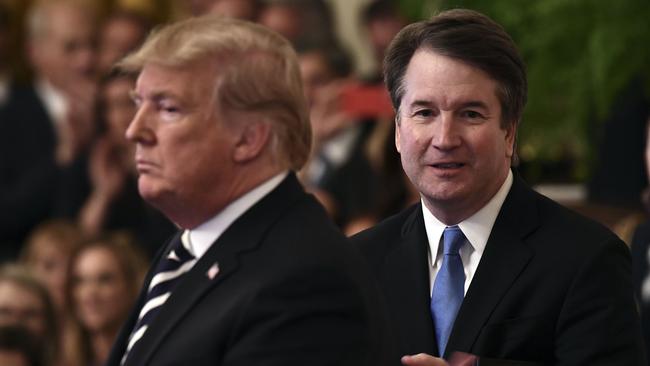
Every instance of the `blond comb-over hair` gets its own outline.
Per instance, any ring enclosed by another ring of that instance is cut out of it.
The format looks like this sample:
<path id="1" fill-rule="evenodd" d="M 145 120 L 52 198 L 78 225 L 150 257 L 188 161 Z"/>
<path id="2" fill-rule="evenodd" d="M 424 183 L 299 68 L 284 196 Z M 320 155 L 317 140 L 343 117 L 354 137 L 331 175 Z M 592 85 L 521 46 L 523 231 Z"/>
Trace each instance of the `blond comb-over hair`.
<path id="1" fill-rule="evenodd" d="M 216 107 L 258 113 L 271 121 L 273 133 L 272 149 L 279 164 L 294 170 L 299 170 L 307 160 L 311 146 L 311 129 L 308 110 L 304 95 L 296 53 L 288 41 L 276 33 L 262 26 L 247 21 L 209 16 L 203 16 L 167 25 L 152 32 L 140 49 L 129 55 L 116 66 L 126 72 L 140 72 L 146 63 L 172 67 L 181 67 L 205 60 L 213 60 L 218 66 L 215 77 Z"/>

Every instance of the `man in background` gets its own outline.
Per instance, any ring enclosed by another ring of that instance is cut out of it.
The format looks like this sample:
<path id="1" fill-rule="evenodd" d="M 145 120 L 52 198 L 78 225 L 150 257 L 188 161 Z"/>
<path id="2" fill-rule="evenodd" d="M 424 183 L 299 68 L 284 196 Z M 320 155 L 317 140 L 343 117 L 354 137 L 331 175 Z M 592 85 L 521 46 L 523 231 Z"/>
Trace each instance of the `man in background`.
<path id="1" fill-rule="evenodd" d="M 0 222 L 0 242 L 3 248 L 0 256 L 6 259 L 14 258 L 22 242 L 34 225 L 51 216 L 59 204 L 74 207 L 81 202 L 87 189 L 81 185 L 70 190 L 78 193 L 73 197 L 66 197 L 64 202 L 57 202 L 57 184 L 64 180 L 68 186 L 84 181 L 75 179 L 77 172 L 81 177 L 85 168 L 85 160 L 80 159 L 91 140 L 94 126 L 93 113 L 95 93 L 94 71 L 95 41 L 95 26 L 91 10 L 78 1 L 66 0 L 36 1 L 29 10 L 27 21 L 27 45 L 28 57 L 34 73 L 33 83 L 26 87 L 12 86 L 8 92 L 4 105 L 0 110 Z M 61 213 L 67 213 L 67 208 L 60 207 Z"/>

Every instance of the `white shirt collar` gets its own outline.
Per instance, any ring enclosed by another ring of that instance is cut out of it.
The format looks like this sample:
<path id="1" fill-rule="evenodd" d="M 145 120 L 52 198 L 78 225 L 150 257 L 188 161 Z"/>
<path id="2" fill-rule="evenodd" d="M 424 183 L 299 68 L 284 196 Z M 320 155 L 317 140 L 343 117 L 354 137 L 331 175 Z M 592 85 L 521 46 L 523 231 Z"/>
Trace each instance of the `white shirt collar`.
<path id="1" fill-rule="evenodd" d="M 256 187 L 231 203 L 215 216 L 191 230 L 186 234 L 189 238 L 189 250 L 196 258 L 200 258 L 234 221 L 256 203 L 278 186 L 288 174 L 288 171 L 284 171 Z"/>
<path id="2" fill-rule="evenodd" d="M 53 123 L 60 123 L 65 120 L 68 108 L 67 99 L 65 95 L 60 91 L 56 89 L 53 85 L 44 79 L 38 79 L 35 85 L 35 89 L 37 94 L 43 103 L 47 113 Z"/>
<path id="3" fill-rule="evenodd" d="M 461 230 L 474 250 L 482 255 L 486 245 L 495 221 L 510 189 L 513 181 L 513 175 L 511 170 L 510 170 L 503 184 L 497 192 L 484 207 L 468 218 L 458 224 Z M 422 201 L 422 207 L 426 232 L 430 250 L 430 263 L 436 263 L 439 244 L 444 230 L 447 226 L 436 218 Z"/>

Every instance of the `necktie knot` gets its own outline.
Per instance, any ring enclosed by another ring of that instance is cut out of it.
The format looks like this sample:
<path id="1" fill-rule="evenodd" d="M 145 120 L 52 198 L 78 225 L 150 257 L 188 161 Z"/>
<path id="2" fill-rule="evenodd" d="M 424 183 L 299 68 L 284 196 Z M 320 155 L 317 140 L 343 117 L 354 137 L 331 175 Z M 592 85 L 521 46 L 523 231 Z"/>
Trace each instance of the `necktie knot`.
<path id="1" fill-rule="evenodd" d="M 458 255 L 461 247 L 464 242 L 465 237 L 464 235 L 458 226 L 453 226 L 444 228 L 443 237 L 443 251 L 445 255 Z"/>
<path id="2" fill-rule="evenodd" d="M 180 237 L 175 238 L 166 257 L 161 258 L 155 268 L 154 274 L 151 279 L 144 304 L 140 310 L 139 315 L 128 342 L 127 348 L 120 364 L 124 365 L 132 348 L 143 336 L 148 328 L 149 324 L 154 320 L 160 309 L 170 296 L 181 277 L 192 268 L 196 261 L 195 257 L 189 250 L 189 232 L 185 231 Z"/>

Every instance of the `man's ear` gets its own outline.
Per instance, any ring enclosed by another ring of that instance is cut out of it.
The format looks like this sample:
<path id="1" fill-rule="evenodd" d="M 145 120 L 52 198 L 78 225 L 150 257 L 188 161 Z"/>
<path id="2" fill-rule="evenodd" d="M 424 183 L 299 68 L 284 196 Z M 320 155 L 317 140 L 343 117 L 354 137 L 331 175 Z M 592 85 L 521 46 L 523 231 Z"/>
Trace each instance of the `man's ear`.
<path id="1" fill-rule="evenodd" d="M 400 127 L 400 123 L 396 118 L 395 123 L 395 145 L 398 153 L 401 153 L 400 148 L 400 130 L 399 132 Z"/>
<path id="2" fill-rule="evenodd" d="M 506 132 L 505 136 L 506 144 L 506 157 L 511 158 L 514 154 L 516 134 L 517 125 L 515 122 L 511 122 L 504 132 Z"/>
<path id="3" fill-rule="evenodd" d="M 256 121 L 250 123 L 243 127 L 233 151 L 233 158 L 236 163 L 245 163 L 258 157 L 262 152 L 266 146 L 271 136 L 271 124 L 266 121 Z"/>

